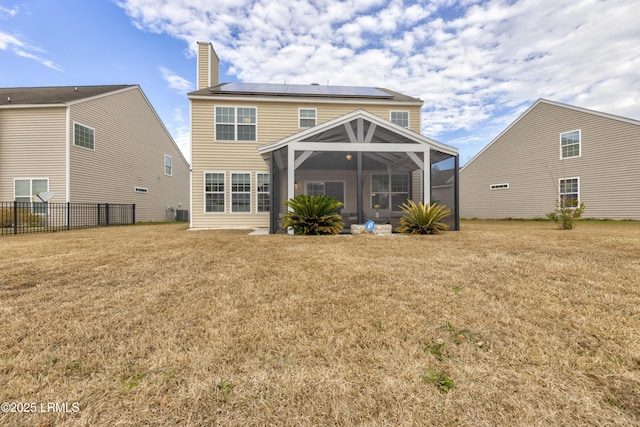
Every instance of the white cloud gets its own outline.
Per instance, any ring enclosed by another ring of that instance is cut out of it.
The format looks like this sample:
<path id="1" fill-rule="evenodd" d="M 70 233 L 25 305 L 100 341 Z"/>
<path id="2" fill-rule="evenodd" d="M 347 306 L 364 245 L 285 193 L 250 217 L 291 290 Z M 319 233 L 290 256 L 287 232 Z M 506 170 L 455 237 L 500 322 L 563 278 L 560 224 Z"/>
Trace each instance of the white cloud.
<path id="1" fill-rule="evenodd" d="M 13 9 L 7 8 L 0 5 L 0 18 L 3 18 L 5 15 L 11 17 L 17 15 L 19 10 L 18 7 L 14 7 Z"/>
<path id="2" fill-rule="evenodd" d="M 163 79 L 167 82 L 169 87 L 175 90 L 180 93 L 185 93 L 191 91 L 193 87 L 192 83 L 186 79 L 176 74 L 167 68 L 163 67 L 159 67 Z"/>
<path id="3" fill-rule="evenodd" d="M 61 67 L 52 61 L 41 56 L 45 51 L 22 40 L 19 36 L 0 31 L 0 50 L 8 50 L 19 56 L 36 61 L 47 67 L 59 71 L 63 70 Z M 17 15 L 19 11 L 18 6 L 11 9 L 1 6 L 0 7 L 0 19 L 7 17 L 11 18 Z"/>
<path id="4" fill-rule="evenodd" d="M 640 26 L 636 25 L 636 0 L 440 0 L 429 2 L 401 0 L 220 0 L 213 6 L 209 0 L 165 0 L 159 6 L 157 0 L 123 0 L 118 2 L 138 27 L 148 31 L 161 32 L 186 41 L 193 53 L 197 41 L 212 41 L 222 60 L 234 77 L 242 81 L 347 84 L 381 86 L 424 99 L 423 130 L 430 138 L 446 137 L 460 130 L 472 130 L 481 135 L 516 118 L 521 109 L 541 97 L 640 119 L 640 77 L 636 71 L 640 62 Z M 443 141 L 467 146 L 473 138 Z"/>
<path id="5" fill-rule="evenodd" d="M 61 67 L 50 60 L 39 55 L 45 51 L 20 40 L 19 38 L 13 35 L 2 32 L 0 32 L 0 50 L 9 50 L 17 55 L 25 58 L 34 60 L 49 68 L 59 71 L 62 71 Z"/>

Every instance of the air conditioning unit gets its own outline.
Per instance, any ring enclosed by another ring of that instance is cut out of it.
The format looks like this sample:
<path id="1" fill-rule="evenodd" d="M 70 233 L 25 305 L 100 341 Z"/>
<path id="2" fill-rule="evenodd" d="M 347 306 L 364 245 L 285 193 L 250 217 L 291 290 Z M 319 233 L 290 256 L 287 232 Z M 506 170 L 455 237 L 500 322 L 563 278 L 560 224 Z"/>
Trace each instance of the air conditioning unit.
<path id="1" fill-rule="evenodd" d="M 187 210 L 176 210 L 176 221 L 184 222 L 188 222 L 189 220 L 189 211 Z"/>

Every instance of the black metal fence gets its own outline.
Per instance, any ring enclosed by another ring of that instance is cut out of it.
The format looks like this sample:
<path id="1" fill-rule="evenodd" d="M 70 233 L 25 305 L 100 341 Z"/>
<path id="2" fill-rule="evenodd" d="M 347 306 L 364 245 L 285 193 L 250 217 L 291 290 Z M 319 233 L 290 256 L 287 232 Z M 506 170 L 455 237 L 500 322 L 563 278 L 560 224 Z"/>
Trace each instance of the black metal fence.
<path id="1" fill-rule="evenodd" d="M 0 235 L 47 232 L 114 225 L 135 224 L 135 204 L 121 204 L 69 203 L 17 202 L 0 202 Z"/>

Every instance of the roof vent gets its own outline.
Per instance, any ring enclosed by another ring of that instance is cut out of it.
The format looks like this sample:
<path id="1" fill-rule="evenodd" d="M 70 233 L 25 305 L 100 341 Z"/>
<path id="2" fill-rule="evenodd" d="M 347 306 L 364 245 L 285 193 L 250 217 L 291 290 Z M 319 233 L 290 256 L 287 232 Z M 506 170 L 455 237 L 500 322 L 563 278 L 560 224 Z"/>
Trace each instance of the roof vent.
<path id="1" fill-rule="evenodd" d="M 311 83 L 311 85 L 315 86 L 319 86 L 319 83 Z"/>

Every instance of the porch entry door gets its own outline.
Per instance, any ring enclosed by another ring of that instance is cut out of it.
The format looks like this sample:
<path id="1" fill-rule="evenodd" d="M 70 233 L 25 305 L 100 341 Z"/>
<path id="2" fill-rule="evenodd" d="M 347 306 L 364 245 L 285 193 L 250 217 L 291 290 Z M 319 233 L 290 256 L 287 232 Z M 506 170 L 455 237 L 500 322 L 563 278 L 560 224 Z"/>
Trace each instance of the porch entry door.
<path id="1" fill-rule="evenodd" d="M 344 181 L 319 181 L 314 182 L 306 182 L 306 195 L 326 195 L 334 197 L 344 205 L 345 201 L 345 196 Z"/>

